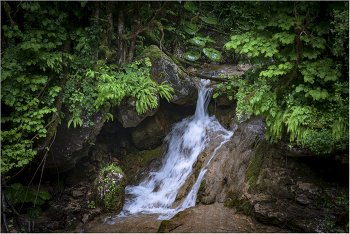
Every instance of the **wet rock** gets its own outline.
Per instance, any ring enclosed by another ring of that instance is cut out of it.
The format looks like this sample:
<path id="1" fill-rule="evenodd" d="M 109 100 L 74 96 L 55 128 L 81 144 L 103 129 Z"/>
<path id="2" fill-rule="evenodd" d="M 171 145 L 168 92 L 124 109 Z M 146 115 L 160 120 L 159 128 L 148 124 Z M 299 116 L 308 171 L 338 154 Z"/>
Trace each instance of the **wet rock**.
<path id="1" fill-rule="evenodd" d="M 267 226 L 258 222 L 254 222 L 250 217 L 241 214 L 237 214 L 231 209 L 224 207 L 222 203 L 214 203 L 216 204 L 204 205 L 199 205 L 195 207 L 191 207 L 178 213 L 169 220 L 163 220 L 160 225 L 157 232 L 160 233 L 172 233 L 170 232 L 179 233 L 235 233 L 250 232 L 261 233 L 288 232 L 286 230 L 272 226 Z"/>
<path id="2" fill-rule="evenodd" d="M 247 63 L 248 64 L 238 64 L 237 66 L 237 70 L 241 71 L 245 71 L 244 72 L 248 70 L 248 69 L 252 67 L 251 65 Z"/>
<path id="3" fill-rule="evenodd" d="M 27 215 L 26 214 L 18 216 L 18 220 L 19 226 L 21 230 L 22 232 L 24 228 L 25 233 L 26 232 L 29 233 L 33 233 L 34 231 L 34 221 Z"/>
<path id="4" fill-rule="evenodd" d="M 102 210 L 99 208 L 94 208 L 96 209 L 89 210 L 89 212 L 83 215 L 82 221 L 84 224 L 89 221 L 90 221 L 95 217 L 100 214 L 101 214 Z"/>
<path id="5" fill-rule="evenodd" d="M 54 231 L 60 228 L 60 223 L 57 221 L 53 221 L 47 224 L 47 228 L 51 230 L 52 231 Z"/>
<path id="6" fill-rule="evenodd" d="M 122 210 L 125 200 L 125 191 L 124 191 L 126 184 L 126 177 L 120 168 L 113 165 L 103 168 L 99 171 L 98 175 L 93 184 L 92 196 L 90 200 L 95 202 L 96 205 L 104 209 L 118 213 Z"/>
<path id="7" fill-rule="evenodd" d="M 58 125 L 57 132 L 54 142 L 50 150 L 50 155 L 46 158 L 45 169 L 48 173 L 57 174 L 57 168 L 60 173 L 65 172 L 72 169 L 81 158 L 87 156 L 90 148 L 95 141 L 98 134 L 103 126 L 105 118 L 105 113 L 109 111 L 103 112 L 99 112 L 89 116 L 88 110 L 83 110 L 81 115 L 82 125 L 83 126 L 77 125 L 74 129 L 73 122 L 68 129 L 68 123 L 72 117 L 72 116 L 67 107 L 63 106 L 62 111 L 66 114 L 60 125 Z M 33 162 L 36 163 L 40 163 L 44 155 L 40 153 Z M 51 156 L 52 152 L 53 156 Z"/>
<path id="8" fill-rule="evenodd" d="M 156 108 L 152 109 L 148 108 L 145 113 L 139 114 L 137 113 L 136 108 L 136 99 L 134 98 L 124 98 L 119 106 L 113 108 L 118 108 L 116 109 L 117 117 L 118 121 L 122 124 L 124 128 L 135 127 L 143 120 L 147 117 L 150 116 L 154 115 L 157 111 L 159 107 L 160 101 L 160 99 L 157 95 L 157 100 L 158 104 Z"/>
<path id="9" fill-rule="evenodd" d="M 108 152 L 107 149 L 107 145 L 103 144 L 98 144 L 96 145 L 91 148 L 92 154 L 91 160 L 92 159 L 94 161 L 101 162 L 103 158 L 107 156 Z"/>
<path id="10" fill-rule="evenodd" d="M 241 186 L 245 170 L 253 153 L 254 143 L 257 137 L 263 134 L 264 128 L 263 118 L 259 117 L 251 117 L 250 119 L 238 125 L 238 127 L 229 141 L 216 150 L 216 155 L 212 160 L 205 175 L 206 182 L 204 187 L 197 197 L 203 204 L 210 204 L 216 202 L 224 203 L 227 191 L 230 190 L 230 193 L 234 193 L 238 192 Z M 189 177 L 181 188 L 176 199 L 180 199 L 179 204 L 181 201 L 190 190 L 191 186 L 196 181 L 203 164 L 206 165 L 215 150 L 221 143 L 220 139 L 213 135 L 207 132 L 211 140 L 207 146 L 197 158 L 197 162 L 193 171 L 193 178 Z M 245 138 L 244 142 L 240 140 Z M 181 199 L 180 195 L 183 196 Z"/>
<path id="11" fill-rule="evenodd" d="M 71 213 L 67 215 L 65 221 L 65 225 L 68 230 L 72 230 L 76 228 L 80 222 L 81 221 L 80 214 L 73 214 Z"/>
<path id="12" fill-rule="evenodd" d="M 197 89 L 195 85 L 188 75 L 179 68 L 174 62 L 174 61 L 161 51 L 154 44 L 146 49 L 141 54 L 138 59 L 144 58 L 146 57 L 150 58 L 152 65 L 150 69 L 150 75 L 160 84 L 165 81 L 168 81 L 168 83 L 174 90 L 173 98 L 170 102 L 180 105 L 195 105 L 197 100 Z"/>
<path id="13" fill-rule="evenodd" d="M 288 158 L 286 162 L 286 156 L 280 154 L 278 147 L 269 143 L 265 140 L 261 140 L 256 143 L 255 151 L 245 172 L 245 177 L 239 194 L 232 198 L 232 205 L 239 209 L 243 209 L 239 204 L 243 201 L 252 205 L 254 214 L 260 222 L 276 225 L 281 227 L 285 226 L 298 232 L 327 232 L 337 229 L 344 229 L 345 226 L 336 226 L 334 222 L 344 215 L 348 215 L 348 211 L 337 199 L 348 193 L 348 187 L 342 187 L 334 188 L 333 183 L 320 179 L 309 166 L 301 161 L 294 158 Z M 327 223 L 334 223 L 332 228 L 327 227 Z"/>
<path id="14" fill-rule="evenodd" d="M 135 128 L 131 129 L 132 140 L 136 147 L 141 150 L 144 149 L 153 149 L 161 144 L 163 139 L 169 131 L 170 127 L 169 118 L 170 114 L 164 108 L 160 108 L 158 112 L 153 116 L 146 119 L 142 122 Z"/>
<path id="15" fill-rule="evenodd" d="M 72 193 L 73 198 L 79 198 L 84 196 L 85 195 L 82 191 L 76 190 L 75 189 Z"/>
<path id="16" fill-rule="evenodd" d="M 109 113 L 113 115 L 113 119 L 114 120 L 110 119 L 104 123 L 103 130 L 104 130 L 110 133 L 115 133 L 122 128 L 122 124 L 118 121 L 118 107 L 117 106 L 110 108 L 110 109 Z"/>

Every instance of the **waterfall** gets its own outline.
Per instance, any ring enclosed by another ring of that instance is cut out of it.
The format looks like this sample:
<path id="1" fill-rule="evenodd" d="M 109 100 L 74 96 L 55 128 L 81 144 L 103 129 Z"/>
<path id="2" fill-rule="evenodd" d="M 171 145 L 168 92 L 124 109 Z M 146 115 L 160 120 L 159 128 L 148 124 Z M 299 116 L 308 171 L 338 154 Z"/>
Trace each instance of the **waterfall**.
<path id="1" fill-rule="evenodd" d="M 147 214 L 159 214 L 158 219 L 169 219 L 178 212 L 195 205 L 197 193 L 201 182 L 204 178 L 205 173 L 209 164 L 214 157 L 217 149 L 221 147 L 232 136 L 233 132 L 228 131 L 222 127 L 214 116 L 208 116 L 207 109 L 211 96 L 212 89 L 205 87 L 211 82 L 208 80 L 202 80 L 199 86 L 198 94 L 198 98 L 195 115 L 184 119 L 180 122 L 174 125 L 171 132 L 166 136 L 164 140 L 168 145 L 168 149 L 163 159 L 162 168 L 156 172 L 150 172 L 147 178 L 137 186 L 126 186 L 125 191 L 127 196 L 123 210 L 118 216 L 126 216 L 132 214 L 142 213 Z M 211 132 L 216 137 L 220 137 L 222 142 L 218 145 L 207 164 L 203 167 L 196 182 L 182 204 L 175 208 L 171 208 L 174 202 L 178 191 L 192 173 L 192 166 L 196 161 L 198 156 L 210 141 L 210 138 L 206 132 Z"/>

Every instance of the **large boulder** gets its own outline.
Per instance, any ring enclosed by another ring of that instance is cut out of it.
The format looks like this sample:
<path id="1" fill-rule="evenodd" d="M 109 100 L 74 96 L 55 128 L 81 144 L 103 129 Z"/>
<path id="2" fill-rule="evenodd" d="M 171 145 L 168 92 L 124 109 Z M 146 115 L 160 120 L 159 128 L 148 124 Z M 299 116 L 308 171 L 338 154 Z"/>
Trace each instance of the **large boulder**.
<path id="1" fill-rule="evenodd" d="M 122 128 L 122 124 L 118 121 L 118 107 L 117 106 L 110 108 L 110 109 L 109 113 L 113 115 L 113 120 L 109 119 L 109 121 L 106 121 L 104 125 L 103 126 L 103 130 L 104 130 L 109 133 L 115 133 Z"/>
<path id="2" fill-rule="evenodd" d="M 119 213 L 122 211 L 125 200 L 125 188 L 127 180 L 125 175 L 120 168 L 111 164 L 110 166 L 103 168 L 99 171 L 98 175 L 93 184 L 92 196 L 89 201 L 94 203 L 98 206 L 109 211 L 113 211 Z"/>
<path id="3" fill-rule="evenodd" d="M 150 69 L 150 74 L 153 79 L 159 84 L 165 81 L 168 81 L 168 83 L 174 90 L 173 98 L 170 102 L 180 105 L 195 105 L 197 100 L 197 89 L 194 83 L 187 74 L 178 67 L 171 58 L 170 58 L 164 53 L 156 46 L 152 45 L 143 51 L 141 55 L 137 58 L 140 59 L 147 57 L 151 59 L 152 66 Z"/>
<path id="4" fill-rule="evenodd" d="M 154 115 L 157 111 L 159 107 L 160 103 L 160 99 L 157 95 L 157 100 L 158 104 L 156 108 L 153 109 L 149 108 L 144 113 L 140 114 L 137 113 L 136 108 L 136 102 L 135 98 L 124 98 L 121 103 L 118 107 L 114 107 L 116 110 L 112 113 L 115 113 L 113 117 L 117 117 L 118 121 L 122 124 L 124 128 L 135 127 L 143 120 L 147 117 L 150 116 Z"/>
<path id="5" fill-rule="evenodd" d="M 87 156 L 90 148 L 94 143 L 98 134 L 103 126 L 105 119 L 105 115 L 108 111 L 100 111 L 90 116 L 87 110 L 83 110 L 81 115 L 82 127 L 78 124 L 75 128 L 72 123 L 68 129 L 68 123 L 72 116 L 67 107 L 63 107 L 62 110 L 66 114 L 60 125 L 57 128 L 57 133 L 49 153 L 48 153 L 45 164 L 45 169 L 49 172 L 56 174 L 58 169 L 60 173 L 73 169 L 78 161 L 83 157 Z M 43 155 L 38 155 L 42 157 L 36 158 L 35 162 L 39 164 Z"/>
<path id="6" fill-rule="evenodd" d="M 132 140 L 136 147 L 141 150 L 144 149 L 153 149 L 161 144 L 163 139 L 170 130 L 171 118 L 170 113 L 165 109 L 161 107 L 155 115 L 147 118 L 143 121 L 136 127 L 131 129 Z"/>

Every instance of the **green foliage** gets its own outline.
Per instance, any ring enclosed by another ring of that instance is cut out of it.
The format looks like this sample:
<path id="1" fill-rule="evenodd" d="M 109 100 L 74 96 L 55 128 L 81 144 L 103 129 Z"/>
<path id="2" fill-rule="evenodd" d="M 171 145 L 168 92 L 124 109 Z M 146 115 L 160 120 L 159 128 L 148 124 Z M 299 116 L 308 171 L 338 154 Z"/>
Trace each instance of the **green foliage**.
<path id="1" fill-rule="evenodd" d="M 38 217 L 42 215 L 42 210 L 40 206 L 37 206 L 33 207 L 29 207 L 27 210 L 27 215 L 32 218 L 34 218 Z"/>
<path id="2" fill-rule="evenodd" d="M 187 40 L 187 42 L 192 44 L 200 48 L 199 50 L 203 52 L 210 60 L 215 61 L 220 61 L 222 58 L 222 56 L 219 51 L 216 50 L 211 48 L 203 48 L 205 47 L 207 42 L 211 43 L 215 43 L 216 42 L 208 37 L 204 38 L 198 36 L 191 39 Z M 195 61 L 199 59 L 201 57 L 201 53 L 196 51 L 189 51 L 184 54 L 184 56 L 187 60 L 191 61 Z"/>
<path id="3" fill-rule="evenodd" d="M 13 168 L 22 167 L 30 162 L 36 154 L 32 149 L 33 140 L 37 138 L 42 138 L 46 136 L 47 130 L 45 127 L 50 121 L 46 116 L 57 111 L 53 104 L 56 97 L 61 89 L 56 82 L 51 82 L 46 88 L 44 93 L 40 96 L 37 96 L 44 88 L 52 74 L 61 72 L 65 63 L 62 61 L 63 56 L 68 56 L 58 49 L 63 45 L 68 35 L 67 31 L 63 25 L 67 20 L 68 15 L 53 9 L 50 3 L 27 2 L 21 4 L 24 20 L 38 23 L 25 23 L 23 28 L 17 26 L 11 27 L 4 22 L 2 27 L 7 46 L 2 48 L 1 57 L 1 97 L 3 109 L 1 116 L 1 123 L 7 126 L 2 128 L 1 133 L 2 153 L 1 168 L 1 172 L 5 173 Z M 57 2 L 56 8 L 61 7 Z"/>
<path id="4" fill-rule="evenodd" d="M 45 203 L 45 201 L 50 200 L 51 196 L 48 192 L 44 190 L 40 190 L 39 192 L 35 191 L 31 191 L 27 192 L 28 188 L 27 186 L 23 186 L 23 185 L 19 183 L 14 184 L 9 185 L 11 186 L 7 186 L 5 191 L 5 195 L 12 204 L 16 204 L 26 202 L 30 202 L 34 205 L 35 203 L 35 206 L 27 209 L 27 214 L 31 217 L 37 217 L 41 215 L 42 213 L 41 207 L 37 205 L 41 205 Z"/>
<path id="5" fill-rule="evenodd" d="M 115 171 L 119 173 L 124 174 L 124 173 L 121 168 L 113 164 L 109 164 L 111 165 L 106 166 L 101 169 L 102 172 L 107 171 L 112 171 L 112 173 Z"/>
<path id="6" fill-rule="evenodd" d="M 218 22 L 214 19 L 205 17 L 200 17 L 200 19 L 202 19 L 205 23 L 212 24 L 216 25 L 217 23 Z"/>
<path id="7" fill-rule="evenodd" d="M 200 53 L 196 51 L 189 51 L 184 54 L 185 59 L 189 60 L 190 61 L 195 61 L 199 59 L 200 57 Z"/>
<path id="8" fill-rule="evenodd" d="M 93 202 L 92 200 L 88 206 L 89 209 L 95 209 L 96 208 L 94 200 Z"/>
<path id="9" fill-rule="evenodd" d="M 193 12 L 197 10 L 199 8 L 193 4 L 194 3 L 190 1 L 186 1 L 184 5 L 184 8 L 189 11 Z"/>
<path id="10" fill-rule="evenodd" d="M 250 31 L 232 36 L 230 42 L 226 43 L 226 49 L 234 49 L 236 53 L 244 54 L 251 58 L 251 63 L 256 66 L 247 71 L 242 79 L 237 82 L 232 79 L 223 86 L 229 87 L 236 86 L 238 91 L 235 95 L 237 102 L 237 118 L 252 113 L 265 116 L 267 128 L 266 134 L 267 138 L 274 142 L 281 138 L 285 130 L 290 134 L 290 141 L 293 141 L 318 153 L 328 153 L 338 150 L 346 150 L 349 142 L 349 113 L 348 64 L 342 55 L 348 58 L 348 54 L 339 46 L 336 51 L 333 46 L 348 44 L 348 7 L 340 7 L 349 3 L 339 3 L 330 6 L 335 15 L 340 15 L 337 22 L 323 18 L 319 18 L 320 6 L 319 2 L 310 2 L 292 3 L 282 2 L 271 4 L 267 2 L 250 3 L 251 9 L 256 9 L 256 17 L 252 16 L 250 20 Z M 302 53 L 303 59 L 295 69 L 295 64 L 298 57 L 295 38 L 299 38 L 303 48 Z M 277 96 L 275 90 L 283 82 L 288 84 L 283 91 L 283 95 Z M 297 36 L 295 31 L 298 26 L 308 25 Z M 219 90 L 214 96 L 218 95 L 225 89 L 219 85 Z M 241 6 L 240 11 L 246 12 L 245 6 Z M 328 41 L 323 38 L 328 34 Z M 332 33 L 327 33 L 330 28 Z M 232 98 L 232 93 L 227 94 Z M 331 30 L 333 25 L 337 26 Z M 289 77 L 293 77 L 288 82 Z"/>
<path id="11" fill-rule="evenodd" d="M 211 48 L 205 48 L 204 47 L 203 52 L 210 60 L 215 61 L 216 61 L 216 62 L 221 60 L 222 58 L 222 56 L 219 51 L 216 50 Z"/>

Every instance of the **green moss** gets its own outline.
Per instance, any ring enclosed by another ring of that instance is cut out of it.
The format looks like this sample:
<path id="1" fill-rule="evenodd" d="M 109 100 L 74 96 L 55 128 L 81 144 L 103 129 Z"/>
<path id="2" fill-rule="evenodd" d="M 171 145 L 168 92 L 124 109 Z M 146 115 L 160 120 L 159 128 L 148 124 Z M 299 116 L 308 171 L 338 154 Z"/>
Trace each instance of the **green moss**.
<path id="1" fill-rule="evenodd" d="M 115 164 L 110 164 L 110 165 L 103 167 L 101 170 L 102 176 L 103 174 L 103 172 L 106 171 L 111 171 L 113 173 L 115 171 L 119 173 L 124 174 L 124 173 L 120 167 L 118 166 L 113 165 Z"/>
<path id="2" fill-rule="evenodd" d="M 201 182 L 198 192 L 204 192 L 205 191 L 206 181 L 205 179 Z"/>
<path id="3" fill-rule="evenodd" d="M 162 71 L 164 72 L 160 72 L 159 75 L 162 76 L 164 75 L 165 77 L 167 75 L 166 71 Z"/>
<path id="4" fill-rule="evenodd" d="M 233 208 L 234 206 L 237 210 L 237 212 L 242 212 L 247 215 L 250 215 L 252 210 L 252 206 L 248 200 L 246 199 L 237 199 L 233 198 L 234 194 L 235 194 L 234 192 L 229 190 L 226 197 L 224 205 L 226 207 Z M 227 198 L 231 198 L 232 199 L 227 199 Z"/>
<path id="5" fill-rule="evenodd" d="M 148 57 L 152 62 L 155 58 L 155 60 L 161 61 L 161 52 L 157 46 L 153 45 L 150 46 L 143 51 L 139 57 L 140 58 Z"/>
<path id="6" fill-rule="evenodd" d="M 157 233 L 162 233 L 169 232 L 178 226 L 178 224 L 177 223 L 173 223 L 172 220 L 163 220 L 160 225 L 160 226 L 157 231 Z"/>
<path id="7" fill-rule="evenodd" d="M 245 204 L 241 206 L 241 210 L 242 210 L 244 214 L 249 215 L 250 215 L 253 207 L 252 206 L 250 202 L 246 202 Z"/>
<path id="8" fill-rule="evenodd" d="M 115 208 L 115 204 L 119 201 L 120 192 L 123 190 L 123 186 L 119 185 L 118 186 L 113 183 L 110 183 L 108 188 L 111 192 L 105 196 L 104 200 L 104 204 L 107 209 L 110 210 L 114 209 Z"/>
<path id="9" fill-rule="evenodd" d="M 252 194 L 255 190 L 261 169 L 262 169 L 263 159 L 264 151 L 266 151 L 266 144 L 262 143 L 260 144 L 258 144 L 256 148 L 255 146 L 255 151 L 250 162 L 249 163 L 248 167 L 245 173 L 245 181 L 249 183 L 250 186 L 248 190 Z"/>
<path id="10" fill-rule="evenodd" d="M 144 157 L 142 159 L 141 164 L 144 166 L 145 165 L 152 160 L 157 158 L 161 158 L 162 157 L 164 152 L 163 151 L 161 148 L 161 146 L 157 147 L 157 148 L 146 153 Z"/>

